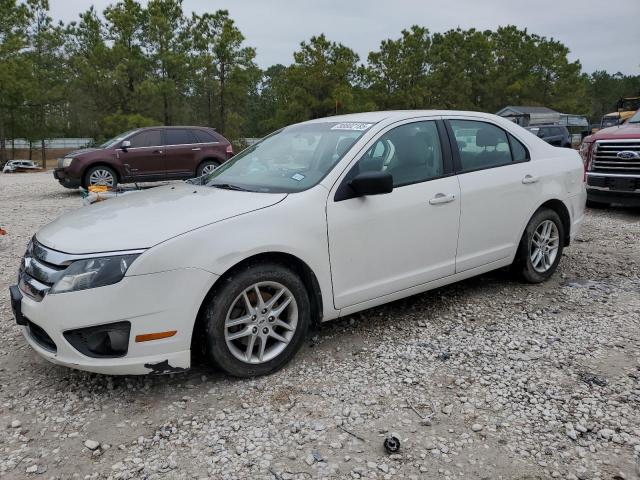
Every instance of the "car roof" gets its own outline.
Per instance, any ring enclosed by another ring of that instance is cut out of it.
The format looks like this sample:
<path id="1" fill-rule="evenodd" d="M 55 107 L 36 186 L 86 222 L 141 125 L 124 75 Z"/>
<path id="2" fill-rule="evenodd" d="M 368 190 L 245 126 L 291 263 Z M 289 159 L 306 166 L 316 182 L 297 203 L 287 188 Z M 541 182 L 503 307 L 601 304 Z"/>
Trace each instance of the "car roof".
<path id="1" fill-rule="evenodd" d="M 139 131 L 149 129 L 199 129 L 214 130 L 215 132 L 215 128 L 211 127 L 203 126 L 179 125 L 175 125 L 177 126 L 160 126 L 142 127 L 137 130 Z"/>
<path id="2" fill-rule="evenodd" d="M 493 114 L 483 112 L 471 111 L 445 110 L 394 110 L 392 111 L 376 111 L 338 115 L 310 120 L 302 123 L 306 124 L 313 123 L 336 122 L 360 122 L 377 123 L 385 120 L 394 121 L 413 118 L 419 116 L 449 116 L 453 115 L 468 116 L 477 116 L 485 118 L 498 119 L 504 118 Z"/>

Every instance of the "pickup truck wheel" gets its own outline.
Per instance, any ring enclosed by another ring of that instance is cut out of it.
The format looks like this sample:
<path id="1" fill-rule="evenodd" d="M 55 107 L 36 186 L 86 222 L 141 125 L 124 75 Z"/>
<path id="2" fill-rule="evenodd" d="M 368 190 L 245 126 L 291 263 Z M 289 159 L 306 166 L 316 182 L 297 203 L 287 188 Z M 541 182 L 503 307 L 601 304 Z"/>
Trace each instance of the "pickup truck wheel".
<path id="1" fill-rule="evenodd" d="M 83 187 L 86 188 L 93 185 L 101 185 L 114 188 L 118 185 L 117 176 L 114 170 L 106 166 L 98 165 L 88 169 L 84 177 L 83 183 Z"/>
<path id="2" fill-rule="evenodd" d="M 277 264 L 265 263 L 250 266 L 230 275 L 215 292 L 206 310 L 204 330 L 207 357 L 228 374 L 239 377 L 249 377 L 273 373 L 282 367 L 292 358 L 302 345 L 311 320 L 311 308 L 308 292 L 299 277 L 289 269 Z"/>
<path id="3" fill-rule="evenodd" d="M 561 220 L 557 213 L 550 209 L 545 208 L 537 211 L 528 223 L 519 245 L 514 267 L 517 274 L 525 281 L 529 283 L 539 283 L 548 279 L 555 271 L 562 255 L 563 247 L 563 240 L 565 236 L 564 228 Z"/>
<path id="4" fill-rule="evenodd" d="M 220 166 L 220 163 L 216 161 L 211 160 L 207 160 L 205 161 L 204 161 L 199 165 L 196 173 L 196 177 L 199 177 L 210 173 Z"/>

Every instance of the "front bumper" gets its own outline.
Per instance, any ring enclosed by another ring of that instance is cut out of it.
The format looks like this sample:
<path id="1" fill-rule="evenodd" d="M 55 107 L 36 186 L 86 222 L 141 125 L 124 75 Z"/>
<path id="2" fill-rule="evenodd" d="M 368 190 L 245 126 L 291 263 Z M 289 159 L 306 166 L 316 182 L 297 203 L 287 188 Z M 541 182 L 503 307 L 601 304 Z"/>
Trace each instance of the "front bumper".
<path id="1" fill-rule="evenodd" d="M 588 200 L 596 202 L 621 204 L 629 206 L 640 206 L 640 176 L 593 173 L 589 172 L 587 175 L 587 192 Z"/>
<path id="2" fill-rule="evenodd" d="M 48 294 L 39 302 L 24 294 L 19 305 L 20 313 L 27 323 L 21 329 L 27 341 L 38 354 L 55 364 L 96 373 L 121 375 L 178 372 L 190 367 L 190 354 L 191 338 L 196 317 L 202 301 L 218 276 L 199 269 L 190 268 L 137 276 L 130 276 L 113 285 L 63 294 Z M 83 354 L 69 343 L 63 333 L 68 330 L 123 321 L 132 323 L 126 356 L 115 358 L 92 358 Z M 136 342 L 136 335 L 177 330 L 173 337 L 140 343 Z M 42 335 L 38 328 L 42 329 L 55 345 L 55 349 L 49 348 L 42 340 Z"/>
<path id="3" fill-rule="evenodd" d="M 67 188 L 77 188 L 82 184 L 80 179 L 69 176 L 65 169 L 61 168 L 57 168 L 53 171 L 53 175 L 56 180 L 58 180 L 61 185 Z"/>

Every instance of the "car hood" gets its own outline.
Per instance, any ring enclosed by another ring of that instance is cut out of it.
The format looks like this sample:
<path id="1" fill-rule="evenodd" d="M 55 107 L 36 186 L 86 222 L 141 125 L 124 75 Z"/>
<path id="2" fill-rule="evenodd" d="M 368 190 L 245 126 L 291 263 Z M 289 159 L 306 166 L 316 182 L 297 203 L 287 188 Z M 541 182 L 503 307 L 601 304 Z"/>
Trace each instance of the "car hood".
<path id="1" fill-rule="evenodd" d="M 586 138 L 585 141 L 609 140 L 622 139 L 640 139 L 640 123 L 626 123 L 622 125 L 610 127 L 600 130 L 594 134 Z"/>
<path id="2" fill-rule="evenodd" d="M 90 153 L 98 151 L 104 151 L 104 149 L 100 148 L 85 148 L 77 150 L 68 153 L 63 156 L 66 157 L 74 157 L 74 158 Z"/>
<path id="3" fill-rule="evenodd" d="M 236 191 L 188 184 L 175 184 L 127 194 L 90 205 L 67 213 L 38 231 L 36 239 L 47 247 L 67 253 L 82 254 L 148 248 L 171 238 L 201 227 L 276 204 L 286 198 L 286 194 L 276 194 Z"/>

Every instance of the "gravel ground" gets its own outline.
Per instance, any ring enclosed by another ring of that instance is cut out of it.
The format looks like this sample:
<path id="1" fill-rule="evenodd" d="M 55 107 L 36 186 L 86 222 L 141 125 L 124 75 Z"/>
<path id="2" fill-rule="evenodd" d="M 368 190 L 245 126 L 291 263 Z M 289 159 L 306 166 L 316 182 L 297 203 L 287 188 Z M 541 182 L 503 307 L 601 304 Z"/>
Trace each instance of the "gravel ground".
<path id="1" fill-rule="evenodd" d="M 311 334 L 302 350 L 287 368 L 269 377 L 237 381 L 201 364 L 185 374 L 156 377 L 111 377 L 69 370 L 43 361 L 27 346 L 12 319 L 6 287 L 13 281 L 24 247 L 34 231 L 66 210 L 82 207 L 79 195 L 58 186 L 48 174 L 0 175 L 0 226 L 7 230 L 0 243 L 0 478 L 215 478 L 290 479 L 337 478 L 640 479 L 640 210 L 590 210 L 582 233 L 564 255 L 558 272 L 546 284 L 533 286 L 515 282 L 504 272 L 496 272 L 329 323 Z M 401 440 L 400 452 L 390 455 L 383 450 L 383 440 L 391 432 Z"/>

